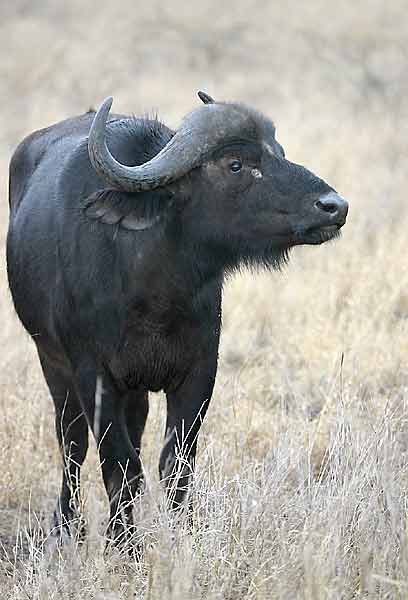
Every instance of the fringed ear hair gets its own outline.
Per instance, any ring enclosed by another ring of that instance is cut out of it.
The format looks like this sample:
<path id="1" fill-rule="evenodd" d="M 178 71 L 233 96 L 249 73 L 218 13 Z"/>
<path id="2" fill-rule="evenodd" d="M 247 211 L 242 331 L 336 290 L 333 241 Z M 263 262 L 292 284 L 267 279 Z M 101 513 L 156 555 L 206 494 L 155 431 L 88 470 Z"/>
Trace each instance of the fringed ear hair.
<path id="1" fill-rule="evenodd" d="M 215 101 L 211 96 L 206 93 L 202 91 L 198 91 L 197 94 L 201 101 L 205 104 L 211 104 L 215 103 Z"/>

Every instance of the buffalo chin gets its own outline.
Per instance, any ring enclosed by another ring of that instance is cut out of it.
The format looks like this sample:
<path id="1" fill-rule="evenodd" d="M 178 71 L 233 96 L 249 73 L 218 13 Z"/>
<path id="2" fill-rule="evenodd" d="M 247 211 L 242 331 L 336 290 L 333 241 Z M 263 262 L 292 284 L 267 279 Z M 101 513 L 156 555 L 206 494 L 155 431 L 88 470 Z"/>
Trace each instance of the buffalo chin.
<path id="1" fill-rule="evenodd" d="M 318 245 L 340 237 L 340 230 L 341 226 L 336 224 L 336 225 L 325 226 L 321 227 L 313 227 L 306 230 L 298 235 L 298 244 Z"/>

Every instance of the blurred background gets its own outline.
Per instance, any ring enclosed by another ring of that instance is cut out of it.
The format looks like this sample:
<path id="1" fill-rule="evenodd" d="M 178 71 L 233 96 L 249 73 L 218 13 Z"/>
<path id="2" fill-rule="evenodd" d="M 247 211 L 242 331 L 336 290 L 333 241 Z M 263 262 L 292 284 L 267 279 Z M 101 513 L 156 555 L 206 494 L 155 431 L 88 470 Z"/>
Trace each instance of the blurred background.
<path id="1" fill-rule="evenodd" d="M 0 59 L 0 182 L 2 193 L 0 212 L 2 251 L 0 266 L 0 412 L 0 464 L 5 465 L 0 486 L 0 504 L 8 518 L 0 523 L 9 545 L 14 544 L 16 523 L 25 522 L 24 511 L 32 495 L 34 510 L 47 512 L 53 506 L 59 483 L 59 463 L 52 422 L 52 409 L 31 342 L 14 316 L 7 286 L 3 249 L 7 225 L 7 172 L 10 156 L 21 139 L 32 131 L 94 107 L 110 94 L 114 97 L 114 112 L 141 115 L 154 112 L 167 124 L 175 128 L 184 114 L 200 103 L 195 92 L 201 88 L 219 100 L 241 101 L 260 109 L 275 121 L 278 138 L 290 160 L 303 164 L 334 186 L 350 202 L 350 215 L 341 240 L 316 248 L 296 248 L 284 273 L 245 274 L 234 278 L 226 288 L 219 377 L 202 440 L 221 458 L 223 472 L 235 477 L 243 461 L 265 460 L 276 441 L 289 431 L 288 453 L 295 442 L 301 449 L 313 426 L 318 428 L 317 449 L 323 454 L 341 402 L 352 409 L 354 427 L 369 433 L 368 417 L 393 402 L 398 414 L 399 452 L 408 451 L 406 416 L 408 337 L 407 201 L 408 149 L 408 21 L 405 0 L 297 1 L 236 0 L 233 4 L 212 0 L 193 2 L 149 0 L 142 2 L 15 0 L 0 7 L 0 37 L 3 48 Z M 162 431 L 163 402 L 153 403 L 144 459 L 153 473 Z M 35 460 L 35 473 L 28 467 Z M 319 469 L 319 451 L 315 467 Z"/>

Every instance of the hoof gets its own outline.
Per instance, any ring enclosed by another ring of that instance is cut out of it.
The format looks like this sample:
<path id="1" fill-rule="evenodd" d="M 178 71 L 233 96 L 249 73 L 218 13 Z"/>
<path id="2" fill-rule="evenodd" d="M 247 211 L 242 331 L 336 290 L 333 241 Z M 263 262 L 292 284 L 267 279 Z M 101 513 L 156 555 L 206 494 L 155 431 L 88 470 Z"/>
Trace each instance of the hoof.
<path id="1" fill-rule="evenodd" d="M 58 509 L 54 511 L 51 524 L 50 536 L 61 543 L 68 539 L 76 542 L 77 543 L 83 543 L 86 537 L 86 523 L 82 516 L 72 513 L 68 515 L 61 513 Z"/>
<path id="2" fill-rule="evenodd" d="M 109 527 L 106 534 L 105 555 L 113 553 L 118 553 L 123 556 L 127 556 L 132 559 L 139 561 L 143 558 L 144 550 L 144 545 L 138 537 L 134 526 L 124 529 L 121 523 L 120 526 L 115 528 Z"/>

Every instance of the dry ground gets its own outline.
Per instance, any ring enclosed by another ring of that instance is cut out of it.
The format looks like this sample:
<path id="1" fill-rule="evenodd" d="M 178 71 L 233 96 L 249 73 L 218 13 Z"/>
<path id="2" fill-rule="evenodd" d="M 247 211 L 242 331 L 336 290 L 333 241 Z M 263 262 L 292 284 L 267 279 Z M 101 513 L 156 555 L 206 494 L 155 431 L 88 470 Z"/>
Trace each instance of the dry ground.
<path id="1" fill-rule="evenodd" d="M 207 0 L 199 2 L 131 2 L 18 0 L 1 6 L 0 121 L 1 236 L 4 241 L 7 218 L 7 163 L 13 147 L 30 131 L 85 109 L 112 93 L 116 110 L 140 113 L 154 109 L 173 126 L 196 103 L 195 90 L 203 88 L 216 97 L 246 101 L 271 115 L 277 123 L 278 136 L 290 159 L 301 162 L 329 181 L 351 202 L 350 217 L 341 241 L 317 248 L 296 249 L 284 273 L 246 274 L 231 281 L 226 291 L 219 378 L 200 444 L 192 532 L 182 522 L 174 532 L 157 486 L 156 465 L 163 426 L 163 397 L 153 396 L 143 456 L 148 476 L 148 493 L 136 507 L 148 547 L 143 564 L 102 556 L 102 536 L 107 506 L 93 447 L 84 473 L 85 511 L 90 524 L 90 540 L 82 550 L 69 543 L 61 554 L 44 551 L 40 534 L 55 503 L 59 482 L 59 457 L 54 437 L 52 405 L 40 375 L 32 344 L 14 316 L 6 283 L 5 263 L 1 260 L 0 499 L 0 587 L 2 599 L 183 599 L 408 598 L 407 490 L 408 484 L 408 296 L 406 187 L 408 146 L 408 24 L 405 1 L 274 2 L 237 0 L 229 4 Z"/>

